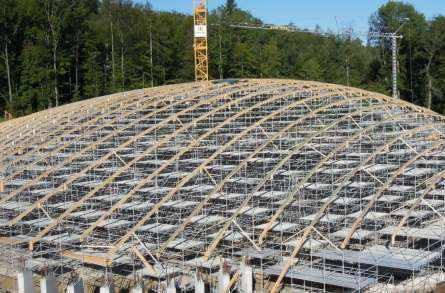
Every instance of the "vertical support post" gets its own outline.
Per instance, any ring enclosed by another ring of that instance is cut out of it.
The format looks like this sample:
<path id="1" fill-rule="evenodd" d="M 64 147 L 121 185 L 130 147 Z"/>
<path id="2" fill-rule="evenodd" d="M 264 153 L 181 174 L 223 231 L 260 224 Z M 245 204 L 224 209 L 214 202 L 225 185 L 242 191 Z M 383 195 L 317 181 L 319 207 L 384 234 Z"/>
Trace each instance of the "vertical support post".
<path id="1" fill-rule="evenodd" d="M 18 293 L 33 293 L 35 292 L 34 288 L 33 279 L 33 274 L 32 272 L 25 269 L 17 273 Z"/>
<path id="2" fill-rule="evenodd" d="M 252 293 L 253 291 L 253 269 L 245 263 L 242 263 L 240 267 L 241 274 L 240 287 L 240 292 L 245 293 Z"/>
<path id="3" fill-rule="evenodd" d="M 84 293 L 84 286 L 83 281 L 82 279 L 78 279 L 78 280 L 71 283 L 67 286 L 67 288 L 66 292 L 69 293 Z"/>
<path id="4" fill-rule="evenodd" d="M 56 280 L 53 276 L 49 275 L 41 278 L 40 283 L 40 289 L 41 293 L 58 293 L 57 288 Z"/>
<path id="5" fill-rule="evenodd" d="M 222 264 L 221 265 L 220 270 L 218 274 L 218 293 L 224 293 L 225 289 L 228 285 L 230 282 L 230 276 L 228 268 L 226 264 L 224 263 Z"/>

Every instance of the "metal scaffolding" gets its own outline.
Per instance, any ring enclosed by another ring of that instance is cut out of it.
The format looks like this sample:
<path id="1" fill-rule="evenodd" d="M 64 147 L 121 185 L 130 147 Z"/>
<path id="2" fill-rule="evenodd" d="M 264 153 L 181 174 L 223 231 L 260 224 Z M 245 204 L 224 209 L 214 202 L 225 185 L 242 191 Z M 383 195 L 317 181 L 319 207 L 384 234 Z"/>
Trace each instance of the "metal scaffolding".
<path id="1" fill-rule="evenodd" d="M 255 291 L 276 292 L 284 288 L 317 292 L 378 290 L 405 286 L 432 286 L 430 275 L 441 281 L 443 274 L 445 191 L 445 123 L 442 116 L 398 99 L 362 90 L 337 85 L 295 80 L 240 79 L 181 84 L 115 94 L 51 109 L 0 124 L 1 141 L 0 146 L 0 262 L 15 268 L 24 267 L 38 273 L 50 271 L 62 282 L 69 282 L 75 273 L 95 285 L 112 279 L 120 288 L 144 281 L 149 288 L 163 290 L 172 283 L 180 290 L 191 290 L 198 279 L 214 286 L 227 281 L 218 274 L 225 273 L 229 279 L 224 290 L 250 291 L 241 267 L 251 267 Z"/>

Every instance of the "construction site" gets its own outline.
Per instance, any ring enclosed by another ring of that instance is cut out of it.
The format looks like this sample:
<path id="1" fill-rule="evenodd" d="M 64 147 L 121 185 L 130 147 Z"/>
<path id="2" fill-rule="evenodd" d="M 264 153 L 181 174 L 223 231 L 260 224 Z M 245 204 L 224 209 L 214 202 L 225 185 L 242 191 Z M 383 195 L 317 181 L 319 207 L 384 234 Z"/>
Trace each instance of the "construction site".
<path id="1" fill-rule="evenodd" d="M 0 123 L 0 292 L 41 293 L 187 292 L 444 292 L 445 204 L 445 118 L 434 112 L 399 99 L 397 92 L 397 68 L 393 72 L 393 97 L 351 87 L 319 82 L 279 79 L 234 79 L 208 80 L 207 9 L 204 2 L 197 3 L 194 15 L 195 82 L 161 86 L 112 94 L 53 108 Z M 394 69 L 397 64 L 397 31 L 388 35 L 392 42 Z"/>

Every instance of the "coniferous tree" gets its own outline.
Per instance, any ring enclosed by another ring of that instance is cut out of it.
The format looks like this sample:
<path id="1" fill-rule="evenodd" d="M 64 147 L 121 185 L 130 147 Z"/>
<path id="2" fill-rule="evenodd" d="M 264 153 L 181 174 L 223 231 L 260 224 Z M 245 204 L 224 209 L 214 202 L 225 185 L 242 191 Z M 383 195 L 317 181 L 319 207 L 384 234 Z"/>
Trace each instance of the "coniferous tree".
<path id="1" fill-rule="evenodd" d="M 120 91 L 194 80 L 193 31 L 193 16 L 174 12 L 155 11 L 147 1 L 144 5 L 125 0 L 0 0 L 0 111 L 7 110 L 18 116 L 61 104 Z M 251 30 L 231 27 L 230 24 L 244 24 L 261 25 L 262 21 L 247 11 L 240 10 L 234 0 L 227 0 L 225 4 L 210 12 L 209 19 L 210 77 L 215 78 L 238 78 L 242 77 L 269 78 L 291 78 L 330 82 L 354 86 L 389 94 L 391 89 L 390 47 L 387 39 L 373 39 L 367 44 L 350 34 L 336 35 L 332 33 L 316 34 L 311 33 L 262 30 Z M 432 108 L 440 112 L 445 112 L 445 17 L 440 15 L 429 21 L 411 5 L 395 1 L 383 5 L 370 19 L 371 31 L 380 32 L 391 32 L 398 28 L 406 17 L 411 20 L 398 32 L 404 37 L 399 43 L 399 69 L 401 97 Z"/>

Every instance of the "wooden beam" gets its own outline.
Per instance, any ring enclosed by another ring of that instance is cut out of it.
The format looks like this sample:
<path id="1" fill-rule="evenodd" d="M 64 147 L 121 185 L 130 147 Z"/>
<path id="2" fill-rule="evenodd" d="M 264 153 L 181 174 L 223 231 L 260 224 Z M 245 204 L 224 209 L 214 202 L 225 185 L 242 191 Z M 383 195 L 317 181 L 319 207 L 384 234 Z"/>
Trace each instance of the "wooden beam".
<path id="1" fill-rule="evenodd" d="M 306 119 L 313 116 L 317 113 L 327 109 L 333 105 L 329 105 L 316 110 L 310 114 L 291 123 L 279 131 L 271 137 L 264 143 L 253 151 L 250 155 L 241 162 L 218 184 L 215 187 L 209 194 L 206 198 L 201 201 L 192 212 L 182 223 L 171 235 L 167 241 L 163 243 L 161 247 L 158 251 L 158 254 L 162 254 L 168 244 L 172 241 L 184 230 L 187 225 L 191 223 L 191 219 L 199 213 L 202 209 L 213 197 L 217 192 L 219 192 L 226 182 L 247 164 L 249 161 L 251 159 L 260 152 L 270 143 L 271 143 L 283 134 L 291 129 Z M 314 100 L 334 94 L 332 93 L 328 95 L 317 95 L 314 97 L 307 98 L 302 100 L 302 104 L 310 100 Z M 254 194 L 254 191 L 249 194 Z"/>
<path id="2" fill-rule="evenodd" d="M 301 103 L 298 101 L 285 106 L 269 114 L 248 127 L 241 132 L 236 134 L 230 141 L 225 144 L 197 167 L 194 171 L 191 172 L 185 177 L 166 195 L 136 224 L 134 225 L 132 229 L 125 234 L 115 245 L 109 252 L 111 254 L 115 253 L 129 238 L 141 226 L 155 213 L 159 210 L 160 206 L 167 201 L 186 183 L 197 174 L 219 155 L 235 143 L 241 138 L 257 126 L 287 110 L 297 106 Z M 262 101 L 249 108 L 243 110 L 230 118 L 231 119 L 239 117 L 243 114 L 247 113 L 256 108 L 274 101 L 281 99 L 287 95 L 285 94 L 281 94 Z M 213 129 L 215 131 L 228 123 L 228 119 L 217 127 Z M 147 178 L 139 184 L 147 183 Z M 224 105 L 229 105 L 231 102 Z"/>
<path id="3" fill-rule="evenodd" d="M 239 215 L 243 207 L 246 206 L 255 193 L 255 192 L 259 190 L 263 184 L 267 181 L 267 179 L 272 177 L 275 172 L 280 169 L 282 165 L 283 165 L 307 143 L 319 134 L 322 133 L 334 125 L 335 125 L 339 122 L 334 122 L 333 124 L 329 125 L 322 129 L 318 131 L 314 136 L 308 137 L 305 141 L 295 146 L 289 154 L 277 164 L 274 167 L 257 185 L 250 194 L 243 202 L 237 210 L 226 223 L 223 228 L 219 231 L 217 236 L 204 254 L 204 258 L 207 259 L 211 254 L 223 237 L 224 233 L 229 227 L 232 219 L 238 215 Z M 266 226 L 263 231 L 263 235 L 268 232 L 264 232 L 269 225 L 272 226 L 272 223 L 275 222 L 278 217 L 287 205 L 291 203 L 294 196 L 291 194 L 280 207 Z M 366 110 L 372 110 L 373 108 L 377 109 L 386 105 L 372 105 L 358 111 L 350 114 L 357 114 L 361 113 Z M 348 119 L 352 115 L 347 115 L 337 120 L 344 120 Z M 324 162 L 328 160 L 328 155 L 318 164 L 320 165 L 324 164 Z M 298 190 L 304 183 L 299 183 L 294 190 Z M 310 178 L 311 174 L 308 174 L 306 181 Z M 263 243 L 260 240 L 259 244 Z"/>
<path id="4" fill-rule="evenodd" d="M 227 284 L 223 290 L 224 293 L 226 293 L 230 292 L 231 288 L 237 283 L 241 275 L 241 274 L 240 270 L 237 270 L 236 272 L 230 280 L 228 284 Z"/>
<path id="5" fill-rule="evenodd" d="M 23 171 L 34 166 L 52 156 L 54 156 L 69 146 L 94 133 L 102 129 L 111 125 L 120 119 L 133 115 L 133 112 L 127 111 L 116 116 L 112 119 L 106 119 L 105 123 L 101 123 L 96 127 L 88 127 L 83 136 L 78 136 L 73 139 L 66 142 L 57 148 L 45 153 L 36 160 L 29 163 L 24 163 L 12 173 L 5 178 L 6 181 L 10 180 L 18 175 Z M 28 152 L 16 158 L 7 164 L 13 165 L 23 161 L 27 158 L 30 157 L 43 149 L 49 145 L 58 142 L 62 136 L 53 134 L 48 137 L 54 136 L 54 138 L 50 140 Z M 101 120 L 106 116 L 114 112 L 110 111 L 103 111 L 102 115 L 97 115 L 92 119 L 84 122 L 63 133 L 63 137 L 79 131 L 84 128 L 90 125 L 95 125 L 95 123 Z M 140 96 L 145 93 L 139 93 L 130 96 L 126 96 L 125 102 L 127 103 L 126 107 L 134 105 L 140 104 Z M 155 96 L 145 101 L 147 105 L 150 105 L 157 101 L 160 96 Z M 118 100 L 116 104 L 121 103 Z"/>
<path id="6" fill-rule="evenodd" d="M 377 155 L 384 151 L 389 152 L 389 147 L 394 144 L 402 137 L 409 137 L 417 134 L 433 126 L 435 124 L 429 124 L 428 126 L 424 126 L 402 132 L 401 134 L 387 143 L 386 143 L 377 149 L 368 157 L 346 175 L 341 177 L 339 180 L 341 183 L 334 191 L 325 202 L 319 210 L 312 221 L 311 221 L 310 225 L 306 227 L 305 232 L 297 241 L 297 243 L 302 242 L 304 244 L 307 239 L 313 230 L 315 226 L 325 214 L 329 206 L 336 200 L 341 189 L 348 184 L 351 178 Z M 302 246 L 300 246 L 294 250 L 292 254 L 293 258 L 297 257 L 299 253 Z"/>
<path id="7" fill-rule="evenodd" d="M 189 151 L 195 146 L 199 144 L 200 142 L 230 123 L 245 114 L 249 111 L 254 109 L 256 107 L 252 107 L 240 112 L 227 119 L 221 124 L 211 129 L 202 135 L 197 139 L 192 141 L 188 146 L 184 148 L 179 152 L 161 165 L 157 170 L 153 172 L 147 177 L 143 180 L 134 188 L 130 192 L 124 196 L 115 204 L 110 208 L 108 212 L 103 215 L 94 223 L 86 230 L 81 234 L 81 239 L 83 239 L 91 233 L 93 229 L 99 225 L 107 217 L 117 209 L 123 205 L 129 198 L 133 196 L 135 192 L 152 180 L 163 170 L 173 163 L 177 161 L 180 157 Z M 201 167 L 203 171 L 206 171 L 206 166 Z M 184 125 L 183 127 L 189 128 L 189 125 Z M 196 121 L 192 121 L 191 124 L 197 123 Z M 236 101 L 232 101 L 229 103 L 233 103 Z"/>
<path id="8" fill-rule="evenodd" d="M 373 194 L 370 200 L 365 208 L 359 216 L 355 220 L 346 236 L 341 245 L 341 248 L 344 249 L 348 245 L 351 238 L 354 233 L 359 226 L 363 221 L 367 214 L 381 196 L 384 191 L 388 189 L 396 178 L 404 172 L 407 167 L 414 163 L 420 158 L 424 156 L 429 154 L 437 148 L 441 146 L 445 145 L 445 139 L 436 142 L 432 146 L 417 154 L 398 168 L 386 182 L 384 185 L 379 188 L 375 194 Z"/>
<path id="9" fill-rule="evenodd" d="M 53 191 L 41 198 L 28 208 L 12 220 L 11 219 L 10 224 L 15 224 L 40 205 L 47 201 L 48 199 L 57 194 L 66 190 L 66 186 L 82 176 L 89 171 L 105 162 L 118 151 L 130 145 L 145 135 L 165 125 L 172 120 L 178 113 L 172 115 L 167 119 L 157 124 L 156 124 L 128 140 L 106 154 L 79 172 L 71 176 L 61 185 Z M 140 155 L 120 169 L 100 184 L 82 199 L 74 205 L 70 207 L 70 212 L 62 215 L 66 216 L 73 211 L 87 199 L 94 195 L 95 193 L 109 184 L 116 178 L 131 166 L 150 152 L 146 151 L 144 154 Z M 160 108 L 131 123 L 122 129 L 116 130 L 116 132 L 121 131 L 129 127 L 131 127 L 139 121 L 149 118 L 164 111 L 170 107 L 179 104 L 196 99 L 195 95 L 177 102 Z M 84 153 L 88 149 L 93 149 L 100 143 L 114 136 L 115 132 L 109 134 L 102 139 L 96 142 L 75 155 L 74 157 L 78 157 L 80 153 Z M 68 159 L 73 160 L 75 159 L 71 156 L 57 166 L 63 166 Z M 20 189 L 14 193 L 16 194 L 10 194 L 8 198 L 13 197 L 14 195 L 19 193 Z M 188 111 L 190 108 L 188 108 L 182 111 Z M 198 106 L 196 105 L 190 107 L 193 108 Z M 4 199 L 0 199 L 0 204 Z"/>
<path id="10" fill-rule="evenodd" d="M 136 256 L 140 259 L 149 272 L 151 274 L 154 276 L 158 275 L 158 273 L 154 267 L 149 263 L 143 255 L 136 247 L 132 247 L 132 250 Z"/>
<path id="11" fill-rule="evenodd" d="M 16 245 L 20 244 L 25 243 L 28 241 L 22 238 L 10 237 L 0 237 L 0 244 L 12 245 Z"/>
<path id="12" fill-rule="evenodd" d="M 389 116 L 384 119 L 366 127 L 357 132 L 353 135 L 349 137 L 338 146 L 332 150 L 324 157 L 319 161 L 315 167 L 313 167 L 311 171 L 307 173 L 305 177 L 301 180 L 298 183 L 292 190 L 289 194 L 285 201 L 280 206 L 270 220 L 260 235 L 259 240 L 259 244 L 261 245 L 272 226 L 273 222 L 277 221 L 278 217 L 284 212 L 285 208 L 289 205 L 294 201 L 294 197 L 309 179 L 321 169 L 324 164 L 334 156 L 341 150 L 345 148 L 349 147 L 349 144 L 363 135 L 374 128 L 386 123 L 390 121 L 397 121 L 401 119 L 406 119 L 410 113 L 405 113 Z M 413 113 L 413 115 L 424 115 L 421 113 Z M 288 156 L 296 153 L 292 152 Z"/>
<path id="13" fill-rule="evenodd" d="M 62 252 L 62 256 L 68 258 L 80 261 L 83 263 L 93 264 L 98 265 L 103 267 L 107 267 L 111 265 L 112 263 L 112 259 L 110 258 L 99 256 L 89 255 L 70 250 L 66 250 Z"/>
<path id="14" fill-rule="evenodd" d="M 394 230 L 391 236 L 391 244 L 394 245 L 395 243 L 396 236 L 397 236 L 411 214 L 415 208 L 416 207 L 422 202 L 425 197 L 431 190 L 435 188 L 436 181 L 445 178 L 445 170 L 443 170 L 438 173 L 432 177 L 427 180 L 426 179 L 427 188 L 423 191 L 421 195 L 417 197 L 413 204 L 400 221 L 397 226 Z"/>
<path id="15" fill-rule="evenodd" d="M 30 251 L 33 249 L 33 244 L 45 235 L 54 227 L 91 197 L 97 192 L 112 182 L 116 178 L 131 166 L 143 158 L 157 148 L 165 144 L 177 135 L 185 130 L 193 126 L 198 120 L 202 120 L 216 112 L 225 108 L 231 105 L 231 103 L 239 103 L 244 97 L 222 105 L 203 115 L 172 133 L 163 137 L 163 139 L 159 141 L 154 145 L 145 150 L 145 151 L 137 156 L 131 161 L 114 173 L 104 181 L 97 185 L 94 189 L 84 196 L 63 213 L 54 221 L 49 224 L 32 239 L 29 244 Z M 210 102 L 221 99 L 226 93 L 207 100 L 203 100 L 196 104 L 180 112 L 173 114 L 168 118 L 135 136 L 130 140 L 120 145 L 119 149 L 125 148 L 133 142 L 148 133 L 155 130 L 173 120 L 178 116 L 198 107 Z M 109 156 L 113 155 L 113 151 L 112 151 L 93 164 L 98 165 L 106 161 Z M 11 223 L 16 222 L 24 215 L 26 211 L 11 221 Z M 55 193 L 54 192 L 42 198 L 46 200 Z M 86 169 L 91 169 L 92 164 Z"/>
<path id="16" fill-rule="evenodd" d="M 88 114 L 90 109 L 94 107 L 98 108 L 103 107 L 110 102 L 110 96 L 106 96 L 97 98 L 90 103 L 82 102 L 74 103 L 44 111 L 48 115 L 42 115 L 42 112 L 38 112 L 24 117 L 28 119 L 23 119 L 22 127 L 25 127 L 27 131 L 23 138 L 29 138 L 24 145 L 34 145 L 43 146 L 47 143 L 42 137 L 60 137 L 56 134 L 63 132 L 67 125 L 68 127 L 73 123 L 66 124 L 62 123 L 62 120 L 66 120 L 69 122 L 73 120 L 77 122 L 85 118 L 84 114 Z M 11 134 L 12 138 L 9 142 L 5 142 L 4 145 L 0 145 L 0 147 L 6 146 L 11 143 L 17 135 Z M 9 152 L 4 152 L 5 158 L 14 152 L 16 147 L 12 147 Z M 40 134 L 52 128 L 47 127 L 51 125 L 55 128 L 44 136 Z M 111 97 L 124 99 L 121 92 L 120 94 L 111 95 Z M 12 131 L 16 133 L 21 131 L 20 126 Z M 54 112 L 58 116 L 56 121 L 53 115 L 50 114 Z M 50 115 L 53 119 L 48 119 Z M 32 124 L 28 121 L 32 119 Z M 36 132 L 36 128 L 41 131 Z"/>
<path id="17" fill-rule="evenodd" d="M 3 203 L 11 199 L 20 193 L 64 166 L 78 158 L 85 153 L 93 149 L 98 145 L 114 137 L 116 133 L 132 127 L 141 121 L 147 119 L 160 113 L 171 107 L 194 100 L 199 95 L 191 95 L 191 96 L 160 108 L 141 117 L 130 123 L 122 128 L 110 133 L 87 147 L 77 152 L 73 155 L 68 157 L 50 169 L 36 177 L 36 178 L 8 195 L 0 199 L 0 203 Z M 149 129 L 130 139 L 105 155 L 101 159 L 94 162 L 86 168 L 79 172 L 71 176 L 64 182 L 65 186 L 70 184 L 90 170 L 102 163 L 110 157 L 117 151 L 124 148 L 149 132 L 154 130 L 166 124 L 168 121 L 163 122 L 155 125 Z M 38 201 L 41 204 L 51 197 L 63 191 L 64 191 L 61 184 L 58 188 Z M 35 203 L 13 220 L 13 223 L 24 217 L 31 211 L 38 207 Z"/>
<path id="18" fill-rule="evenodd" d="M 115 211 L 123 205 L 129 199 L 141 188 L 152 180 L 161 172 L 170 165 L 179 159 L 182 155 L 186 153 L 200 142 L 233 120 L 240 116 L 240 114 L 237 114 L 223 122 L 222 124 L 215 128 L 211 129 L 197 139 L 192 141 L 187 147 L 181 149 L 181 151 L 167 161 L 162 164 L 157 170 L 142 180 L 129 192 L 125 195 L 116 203 L 104 214 L 100 218 L 90 225 L 91 226 L 80 235 L 81 239 L 84 240 L 87 236 L 91 234 L 93 230 Z M 178 133 L 185 131 L 190 128 L 198 122 L 215 113 L 222 108 L 226 108 L 225 104 L 201 116 L 182 126 L 177 132 Z M 150 152 L 169 141 L 172 137 L 167 137 L 151 147 L 145 152 Z M 234 103 L 238 103 L 237 100 L 230 101 L 228 104 Z"/>

